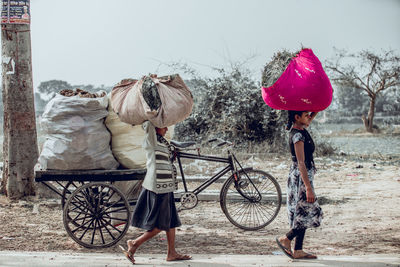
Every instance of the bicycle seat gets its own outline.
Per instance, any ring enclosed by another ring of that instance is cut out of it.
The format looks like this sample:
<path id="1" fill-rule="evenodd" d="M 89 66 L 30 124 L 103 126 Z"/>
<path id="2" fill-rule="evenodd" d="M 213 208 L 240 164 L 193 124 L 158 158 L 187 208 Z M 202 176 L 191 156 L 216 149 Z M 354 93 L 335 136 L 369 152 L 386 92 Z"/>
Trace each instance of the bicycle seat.
<path id="1" fill-rule="evenodd" d="M 171 140 L 170 143 L 174 146 L 178 148 L 186 148 L 192 146 L 196 144 L 196 142 L 192 141 L 185 142 L 181 142 L 173 140 Z"/>

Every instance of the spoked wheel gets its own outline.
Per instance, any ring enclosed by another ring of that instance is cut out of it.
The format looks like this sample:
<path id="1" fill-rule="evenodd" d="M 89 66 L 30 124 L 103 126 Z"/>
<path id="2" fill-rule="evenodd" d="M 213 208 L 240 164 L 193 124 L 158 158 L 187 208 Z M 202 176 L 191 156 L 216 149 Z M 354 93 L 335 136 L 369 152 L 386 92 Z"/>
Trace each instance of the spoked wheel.
<path id="1" fill-rule="evenodd" d="M 85 182 L 75 182 L 77 181 L 71 182 L 67 182 L 63 190 L 62 194 L 61 203 L 63 209 L 68 199 L 75 190 L 79 187 L 85 184 Z"/>
<path id="2" fill-rule="evenodd" d="M 63 220 L 66 231 L 74 241 L 83 246 L 89 248 L 100 248 L 113 246 L 124 236 L 128 229 L 130 224 L 130 212 L 127 200 L 121 191 L 112 185 L 105 183 L 90 183 L 76 189 L 68 199 L 65 205 L 63 215 Z M 114 224 L 115 220 L 126 222 L 123 224 Z M 117 212 L 119 217 L 113 217 Z"/>
<path id="3" fill-rule="evenodd" d="M 280 210 L 281 202 L 281 191 L 278 183 L 272 175 L 260 170 L 254 170 L 243 170 L 239 172 L 238 182 L 236 184 L 234 176 L 231 176 L 224 184 L 221 190 L 220 197 L 220 204 L 223 211 L 226 216 L 231 223 L 240 228 L 246 230 L 258 230 L 270 224 L 275 218 Z"/>
<path id="4" fill-rule="evenodd" d="M 62 205 L 62 209 L 64 209 L 65 203 L 66 203 L 68 199 L 75 190 L 79 187 L 85 184 L 85 182 L 67 182 L 62 193 L 61 204 Z M 75 223 L 73 223 L 77 226 L 79 226 L 79 224 Z"/>

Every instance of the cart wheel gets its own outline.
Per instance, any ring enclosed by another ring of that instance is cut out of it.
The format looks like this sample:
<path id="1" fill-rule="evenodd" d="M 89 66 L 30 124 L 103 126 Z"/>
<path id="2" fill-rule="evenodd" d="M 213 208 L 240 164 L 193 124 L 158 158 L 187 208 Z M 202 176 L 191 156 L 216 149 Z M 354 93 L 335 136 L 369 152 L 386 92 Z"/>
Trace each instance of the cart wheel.
<path id="1" fill-rule="evenodd" d="M 72 239 L 82 246 L 89 248 L 101 248 L 113 246 L 125 235 L 130 225 L 130 214 L 129 205 L 126 198 L 120 190 L 110 184 L 104 183 L 90 183 L 77 188 L 68 199 L 65 205 L 63 215 L 63 221 L 65 229 Z M 112 220 L 124 221 L 124 224 L 114 225 Z M 113 217 L 118 212 L 118 218 Z"/>
<path id="2" fill-rule="evenodd" d="M 61 203 L 63 209 L 66 203 L 68 199 L 75 190 L 79 187 L 85 184 L 85 182 L 76 182 L 70 181 L 69 183 L 68 181 L 64 187 L 62 194 Z"/>
<path id="3" fill-rule="evenodd" d="M 63 189 L 61 201 L 62 209 L 64 209 L 65 204 L 71 195 L 78 187 L 83 186 L 83 185 L 89 183 L 87 182 L 78 182 L 74 181 L 76 182 L 67 182 Z M 75 226 L 78 226 L 81 225 L 75 222 L 72 222 Z M 69 219 L 71 219 L 70 217 Z"/>

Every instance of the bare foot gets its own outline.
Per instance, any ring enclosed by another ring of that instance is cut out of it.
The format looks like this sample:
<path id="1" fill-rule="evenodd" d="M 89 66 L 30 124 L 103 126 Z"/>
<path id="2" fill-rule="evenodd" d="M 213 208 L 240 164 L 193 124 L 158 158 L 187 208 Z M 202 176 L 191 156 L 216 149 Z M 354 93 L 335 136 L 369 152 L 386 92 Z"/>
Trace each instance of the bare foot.
<path id="1" fill-rule="evenodd" d="M 186 260 L 190 260 L 192 257 L 189 255 L 182 255 L 175 252 L 176 253 L 169 253 L 167 256 L 166 260 L 169 261 L 173 261 Z"/>
<path id="2" fill-rule="evenodd" d="M 307 253 L 302 250 L 294 250 L 293 257 L 296 259 L 317 259 L 317 256 L 309 253 Z"/>

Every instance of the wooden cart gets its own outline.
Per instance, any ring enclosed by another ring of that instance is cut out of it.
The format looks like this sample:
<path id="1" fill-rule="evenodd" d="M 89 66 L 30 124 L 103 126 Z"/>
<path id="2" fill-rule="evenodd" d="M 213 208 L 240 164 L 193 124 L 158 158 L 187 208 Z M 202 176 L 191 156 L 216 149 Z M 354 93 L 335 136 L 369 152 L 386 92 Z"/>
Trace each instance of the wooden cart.
<path id="1" fill-rule="evenodd" d="M 80 245 L 89 248 L 101 248 L 113 246 L 125 235 L 130 225 L 131 219 L 131 206 L 136 204 L 136 199 L 128 199 L 113 183 L 117 181 L 122 181 L 143 180 L 146 173 L 146 169 L 104 170 L 47 170 L 35 169 L 35 181 L 40 182 L 49 188 L 61 197 L 61 202 L 63 210 L 63 220 L 64 226 L 69 236 Z"/>

